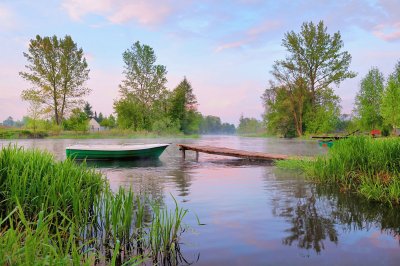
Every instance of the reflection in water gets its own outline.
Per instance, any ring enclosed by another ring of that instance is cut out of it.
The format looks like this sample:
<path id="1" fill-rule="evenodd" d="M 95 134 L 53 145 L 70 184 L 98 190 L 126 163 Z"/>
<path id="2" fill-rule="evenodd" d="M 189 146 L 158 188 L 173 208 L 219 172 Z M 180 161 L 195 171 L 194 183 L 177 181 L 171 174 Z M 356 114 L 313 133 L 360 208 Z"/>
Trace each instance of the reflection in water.
<path id="1" fill-rule="evenodd" d="M 319 253 L 325 248 L 324 241 L 328 240 L 336 244 L 338 241 L 338 233 L 334 225 L 334 221 L 329 216 L 325 217 L 321 208 L 318 207 L 316 197 L 313 195 L 305 198 L 299 199 L 295 206 L 288 206 L 282 210 L 278 215 L 286 218 L 286 221 L 290 224 L 290 228 L 286 230 L 290 235 L 282 240 L 283 244 L 290 245 L 297 242 L 297 247 L 304 249 L 312 249 Z M 315 192 L 311 191 L 311 195 Z"/>
<path id="2" fill-rule="evenodd" d="M 98 168 L 124 168 L 145 167 L 159 167 L 163 165 L 162 162 L 158 159 L 139 159 L 135 160 L 92 160 L 82 161 L 75 160 L 80 163 L 85 162 L 88 166 Z"/>
<path id="3" fill-rule="evenodd" d="M 308 184 L 300 179 L 299 181 L 290 183 L 290 190 L 286 187 L 280 190 L 280 196 L 273 199 L 273 214 L 284 218 L 289 225 L 289 229 L 284 231 L 289 235 L 282 239 L 282 244 L 291 246 L 295 244 L 302 249 L 312 249 L 318 254 L 325 249 L 325 244 L 327 240 L 337 245 L 339 241 L 339 231 L 346 231 L 346 232 L 368 230 L 376 225 L 383 232 L 394 237 L 398 237 L 400 232 L 400 208 L 394 209 L 383 205 L 379 205 L 369 202 L 365 199 L 351 193 L 342 193 L 337 188 L 326 186 L 319 184 Z M 294 173 L 291 171 L 284 171 L 276 169 L 275 172 L 276 179 L 285 179 L 289 175 L 293 177 Z M 337 228 L 337 224 L 341 226 L 340 230 Z M 289 183 L 281 183 L 286 186 Z"/>
<path id="4" fill-rule="evenodd" d="M 179 165 L 179 167 L 175 169 L 168 172 L 169 177 L 176 185 L 176 187 L 179 193 L 178 196 L 184 197 L 183 198 L 183 202 L 187 201 L 186 197 L 188 196 L 190 191 L 189 189 L 190 185 L 191 187 L 192 179 L 190 171 L 191 167 L 191 163 L 181 162 Z"/>

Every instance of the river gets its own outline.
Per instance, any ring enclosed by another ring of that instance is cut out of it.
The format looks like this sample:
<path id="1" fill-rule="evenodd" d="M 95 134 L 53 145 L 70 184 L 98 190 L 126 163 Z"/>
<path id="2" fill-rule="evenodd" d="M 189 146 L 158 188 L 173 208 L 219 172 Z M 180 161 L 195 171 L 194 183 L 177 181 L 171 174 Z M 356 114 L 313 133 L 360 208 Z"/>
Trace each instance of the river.
<path id="1" fill-rule="evenodd" d="M 115 191 L 119 186 L 131 187 L 138 193 L 147 193 L 163 202 L 168 206 L 174 206 L 173 196 L 180 206 L 190 210 L 185 219 L 188 229 L 183 233 L 181 249 L 185 259 L 198 265 L 400 265 L 400 209 L 367 202 L 350 192 L 339 192 L 338 189 L 312 183 L 294 171 L 281 170 L 269 163 L 259 163 L 233 158 L 214 155 L 200 154 L 199 162 L 195 161 L 195 153 L 188 151 L 184 161 L 175 143 L 187 143 L 220 146 L 238 149 L 282 154 L 310 156 L 325 153 L 325 148 L 319 147 L 315 141 L 266 138 L 248 138 L 233 136 L 204 136 L 198 139 L 127 139 L 85 140 L 66 139 L 60 140 L 45 139 L 41 140 L 0 140 L 0 146 L 10 143 L 47 150 L 60 160 L 65 159 L 65 147 L 75 143 L 96 144 L 139 143 L 172 143 L 157 161 L 88 163 L 99 169 L 109 179 L 111 186 Z"/>

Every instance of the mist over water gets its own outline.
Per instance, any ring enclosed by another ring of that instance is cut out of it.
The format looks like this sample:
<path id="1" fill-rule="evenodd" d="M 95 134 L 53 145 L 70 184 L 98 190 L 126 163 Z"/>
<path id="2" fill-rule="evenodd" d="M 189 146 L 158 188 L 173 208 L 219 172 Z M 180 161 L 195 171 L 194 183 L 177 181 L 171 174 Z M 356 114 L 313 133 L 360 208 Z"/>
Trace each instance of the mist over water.
<path id="1" fill-rule="evenodd" d="M 199 162 L 195 162 L 195 152 L 186 151 L 186 161 L 182 160 L 181 153 L 174 143 L 188 143 L 226 147 L 254 151 L 283 154 L 310 156 L 327 152 L 314 141 L 259 138 L 247 138 L 232 136 L 205 136 L 198 139 L 156 139 L 58 140 L 16 140 L 11 142 L 24 147 L 34 147 L 50 151 L 58 159 L 65 160 L 65 148 L 71 144 L 172 143 L 158 160 L 98 162 L 87 162 L 104 173 L 110 181 L 111 187 L 115 190 L 120 186 L 131 187 L 138 193 L 146 193 L 170 206 L 174 205 L 173 196 L 183 208 L 190 209 L 185 221 L 189 228 L 183 233 L 181 249 L 187 261 L 197 261 L 196 265 L 369 265 L 400 265 L 400 209 L 371 203 L 350 192 L 340 193 L 338 189 L 310 182 L 294 171 L 285 171 L 275 168 L 272 163 L 250 162 L 245 160 L 214 155 L 200 154 Z M 8 145 L 9 141 L 1 140 L 0 145 Z M 200 221 L 203 225 L 198 225 L 197 216 Z"/>

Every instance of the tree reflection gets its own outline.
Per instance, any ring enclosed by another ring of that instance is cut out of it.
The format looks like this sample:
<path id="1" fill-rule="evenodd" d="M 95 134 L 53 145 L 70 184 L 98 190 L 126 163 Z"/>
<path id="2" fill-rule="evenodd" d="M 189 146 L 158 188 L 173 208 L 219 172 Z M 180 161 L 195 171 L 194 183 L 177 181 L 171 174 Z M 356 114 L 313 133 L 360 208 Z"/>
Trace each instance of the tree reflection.
<path id="1" fill-rule="evenodd" d="M 172 179 L 176 185 L 176 187 L 179 193 L 178 195 L 182 197 L 188 196 L 190 193 L 190 189 L 189 189 L 192 183 L 192 178 L 190 172 L 189 172 L 192 167 L 188 166 L 186 162 L 181 162 L 181 163 L 178 168 L 175 169 L 169 172 L 169 174 Z"/>
<path id="2" fill-rule="evenodd" d="M 318 253 L 325 248 L 324 241 L 328 238 L 332 242 L 337 243 L 338 239 L 338 234 L 334 226 L 333 221 L 328 218 L 321 216 L 316 205 L 316 201 L 314 197 L 310 197 L 299 201 L 297 205 L 293 208 L 287 208 L 285 215 L 291 225 L 293 225 L 285 232 L 289 232 L 289 236 L 283 239 L 282 242 L 286 245 L 291 245 L 296 241 L 298 247 L 304 249 L 313 249 Z"/>
<path id="3" fill-rule="evenodd" d="M 294 172 L 288 171 L 275 170 L 274 175 L 277 181 L 286 181 L 284 182 L 276 182 L 278 191 L 273 198 L 273 214 L 283 218 L 290 224 L 289 228 L 285 231 L 289 235 L 282 240 L 283 245 L 296 245 L 302 249 L 313 250 L 318 254 L 325 249 L 328 242 L 336 244 L 340 241 L 339 231 L 351 231 L 368 230 L 373 227 L 379 227 L 382 232 L 395 237 L 399 237 L 400 233 L 400 207 L 389 207 L 384 205 L 372 203 L 361 197 L 349 192 L 347 193 L 340 192 L 337 188 L 319 184 L 315 184 L 304 182 L 303 178 L 293 179 Z M 267 173 L 267 178 L 271 179 L 271 173 Z"/>

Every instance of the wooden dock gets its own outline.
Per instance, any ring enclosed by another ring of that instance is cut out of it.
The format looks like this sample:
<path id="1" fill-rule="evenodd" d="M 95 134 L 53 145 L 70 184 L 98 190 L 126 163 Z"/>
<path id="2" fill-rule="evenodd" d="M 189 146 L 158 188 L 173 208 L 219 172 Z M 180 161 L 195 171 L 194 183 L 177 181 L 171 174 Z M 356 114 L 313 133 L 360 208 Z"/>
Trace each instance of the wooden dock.
<path id="1" fill-rule="evenodd" d="M 196 152 L 196 160 L 198 160 L 200 152 L 204 153 L 236 157 L 243 158 L 251 160 L 265 160 L 269 161 L 274 160 L 282 160 L 287 159 L 290 157 L 287 155 L 275 154 L 271 154 L 258 152 L 246 151 L 222 147 L 206 146 L 194 145 L 180 144 L 176 144 L 182 152 L 183 159 L 185 159 L 185 154 L 186 150 L 191 150 Z"/>

